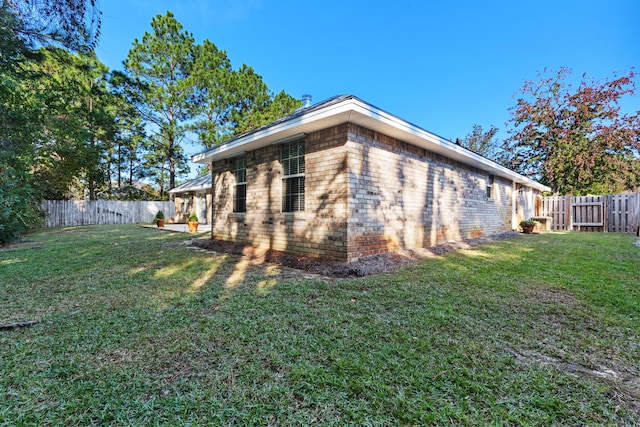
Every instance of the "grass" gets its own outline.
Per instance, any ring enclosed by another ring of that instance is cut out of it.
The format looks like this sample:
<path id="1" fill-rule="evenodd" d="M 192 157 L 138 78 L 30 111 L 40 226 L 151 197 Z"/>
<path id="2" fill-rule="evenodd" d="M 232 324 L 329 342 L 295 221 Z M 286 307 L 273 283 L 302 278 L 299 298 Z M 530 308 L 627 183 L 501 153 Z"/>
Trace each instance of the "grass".
<path id="1" fill-rule="evenodd" d="M 640 287 L 640 250 L 630 235 L 578 233 L 524 236 L 442 256 L 388 274 L 359 279 L 329 280 L 284 274 L 277 266 L 251 266 L 237 257 L 204 253 L 182 245 L 187 236 L 132 226 L 102 226 L 45 230 L 29 235 L 24 243 L 0 250 L 0 323 L 43 318 L 41 325 L 0 331 L 0 423 L 6 425 L 366 425 L 631 425 L 640 423 Z"/>

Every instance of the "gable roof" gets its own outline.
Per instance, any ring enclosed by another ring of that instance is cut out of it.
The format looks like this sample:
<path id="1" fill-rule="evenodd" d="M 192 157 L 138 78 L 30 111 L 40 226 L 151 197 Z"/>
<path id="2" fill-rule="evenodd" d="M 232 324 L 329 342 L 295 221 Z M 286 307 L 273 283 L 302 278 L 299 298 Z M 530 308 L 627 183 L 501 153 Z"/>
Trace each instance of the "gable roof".
<path id="1" fill-rule="evenodd" d="M 299 109 L 287 116 L 229 140 L 222 144 L 193 156 L 192 161 L 198 163 L 207 163 L 240 155 L 246 152 L 306 134 L 349 122 L 392 137 L 498 176 L 544 191 L 550 191 L 550 188 L 515 172 L 454 143 L 374 106 L 352 95 L 339 95 L 307 107 Z"/>
<path id="2" fill-rule="evenodd" d="M 169 193 L 179 193 L 193 191 L 201 191 L 206 190 L 212 188 L 212 176 L 210 172 L 206 174 L 195 179 L 182 184 L 170 190 L 169 189 Z"/>

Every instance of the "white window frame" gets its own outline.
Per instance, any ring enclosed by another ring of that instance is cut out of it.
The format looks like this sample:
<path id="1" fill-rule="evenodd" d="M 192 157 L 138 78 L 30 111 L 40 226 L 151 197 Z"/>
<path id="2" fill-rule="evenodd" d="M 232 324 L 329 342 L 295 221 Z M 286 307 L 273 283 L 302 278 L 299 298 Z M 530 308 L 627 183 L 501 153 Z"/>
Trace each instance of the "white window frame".
<path id="1" fill-rule="evenodd" d="M 247 182 L 246 178 L 247 172 L 246 157 L 242 156 L 233 159 L 233 172 L 235 180 L 233 192 L 233 213 L 246 213 L 247 209 Z M 244 186 L 244 198 L 243 209 L 239 209 L 237 204 L 238 200 L 238 187 Z M 238 173 L 239 171 L 244 171 L 242 175 L 239 180 Z M 240 169 L 238 166 L 241 161 L 243 166 Z"/>
<path id="2" fill-rule="evenodd" d="M 305 197 L 306 189 L 305 185 L 306 175 L 306 148 L 304 139 L 299 139 L 294 141 L 281 144 L 282 189 L 282 198 L 281 209 L 283 213 L 305 212 Z M 287 194 L 288 185 L 296 185 L 298 191 Z M 296 154 L 291 156 L 292 147 L 296 146 Z"/>

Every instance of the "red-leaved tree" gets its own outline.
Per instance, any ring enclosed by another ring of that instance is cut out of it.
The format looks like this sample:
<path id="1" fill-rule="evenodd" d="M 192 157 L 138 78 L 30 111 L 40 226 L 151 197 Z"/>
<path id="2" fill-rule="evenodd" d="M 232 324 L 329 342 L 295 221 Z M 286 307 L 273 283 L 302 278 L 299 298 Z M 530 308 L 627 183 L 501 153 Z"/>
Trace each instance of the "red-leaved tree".
<path id="1" fill-rule="evenodd" d="M 640 184 L 640 110 L 630 115 L 621 114 L 619 101 L 623 96 L 635 94 L 634 70 L 620 77 L 602 81 L 587 80 L 585 75 L 575 91 L 566 81 L 571 74 L 571 69 L 563 68 L 549 77 L 539 73 L 539 81 L 525 81 L 516 105 L 511 110 L 512 117 L 508 123 L 510 136 L 504 143 L 505 156 L 510 167 L 551 187 L 555 193 L 579 195 L 588 194 L 612 194 L 627 190 L 637 190 Z"/>

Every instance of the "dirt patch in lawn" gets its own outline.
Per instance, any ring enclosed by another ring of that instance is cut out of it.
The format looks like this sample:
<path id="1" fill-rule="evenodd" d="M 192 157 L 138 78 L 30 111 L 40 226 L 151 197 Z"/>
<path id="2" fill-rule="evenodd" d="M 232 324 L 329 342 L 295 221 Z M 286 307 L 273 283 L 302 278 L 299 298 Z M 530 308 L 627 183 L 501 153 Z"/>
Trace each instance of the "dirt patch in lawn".
<path id="1" fill-rule="evenodd" d="M 252 246 L 238 244 L 226 241 L 216 240 L 208 238 L 195 238 L 190 241 L 190 245 L 217 253 L 222 253 L 238 255 L 252 262 L 252 264 L 273 263 L 327 277 L 361 277 L 390 272 L 421 259 L 430 258 L 446 253 L 462 249 L 466 249 L 491 242 L 513 238 L 520 233 L 508 232 L 491 236 L 465 240 L 460 242 L 453 242 L 416 250 L 407 250 L 365 257 L 353 262 L 344 262 L 325 260 L 315 257 L 300 255 L 274 250 L 261 250 Z"/>
<path id="2" fill-rule="evenodd" d="M 581 364 L 568 362 L 558 358 L 549 356 L 531 351 L 521 353 L 514 350 L 509 351 L 517 362 L 527 365 L 552 366 L 559 370 L 573 375 L 585 377 L 597 382 L 605 384 L 613 387 L 612 393 L 614 398 L 627 408 L 637 413 L 640 411 L 640 377 L 626 375 L 622 372 L 603 366 L 595 366 L 589 367 Z"/>
<path id="3" fill-rule="evenodd" d="M 22 240 L 9 243 L 0 244 L 0 251 L 8 251 L 30 246 L 34 249 L 41 249 L 42 245 L 34 240 L 30 240 L 24 239 Z"/>

